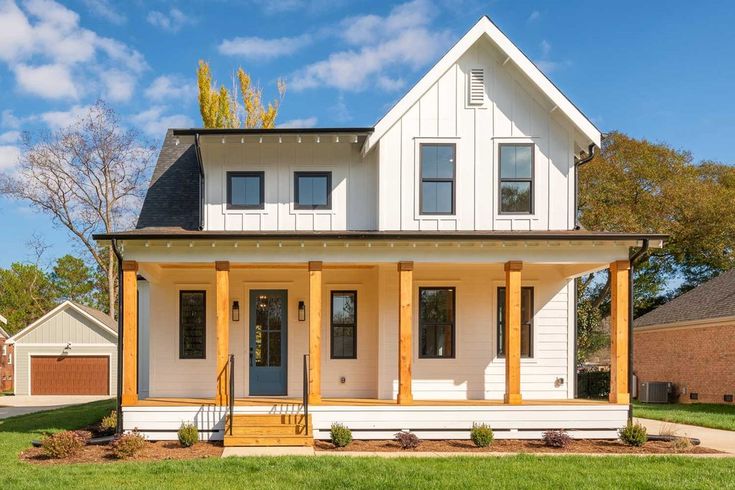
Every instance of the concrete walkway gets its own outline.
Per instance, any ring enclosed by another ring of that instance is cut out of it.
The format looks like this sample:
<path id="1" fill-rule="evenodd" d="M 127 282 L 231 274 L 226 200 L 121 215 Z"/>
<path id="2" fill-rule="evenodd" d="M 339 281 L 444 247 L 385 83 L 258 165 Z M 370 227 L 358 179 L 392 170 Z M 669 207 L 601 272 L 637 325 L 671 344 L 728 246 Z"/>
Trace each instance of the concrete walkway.
<path id="1" fill-rule="evenodd" d="M 33 396 L 20 396 L 4 396 L 0 397 L 0 419 L 63 407 L 73 405 L 86 403 L 111 398 L 108 396 L 43 396 L 39 395 Z"/>
<path id="2" fill-rule="evenodd" d="M 634 419 L 639 422 L 647 429 L 648 433 L 657 435 L 661 433 L 661 429 L 669 430 L 673 430 L 675 435 L 685 437 L 689 437 L 698 438 L 701 442 L 701 446 L 710 448 L 729 453 L 735 454 L 735 431 L 731 431 L 707 428 L 696 426 L 672 423 L 649 419 L 639 418 Z"/>

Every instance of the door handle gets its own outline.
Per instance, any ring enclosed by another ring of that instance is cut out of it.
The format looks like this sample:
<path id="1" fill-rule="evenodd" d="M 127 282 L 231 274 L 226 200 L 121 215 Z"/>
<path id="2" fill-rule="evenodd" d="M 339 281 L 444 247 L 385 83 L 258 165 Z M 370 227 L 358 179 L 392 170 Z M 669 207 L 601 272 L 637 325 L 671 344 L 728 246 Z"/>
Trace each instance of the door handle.
<path id="1" fill-rule="evenodd" d="M 249 358 L 250 366 L 253 366 L 253 349 L 254 348 L 250 347 L 249 352 Z"/>

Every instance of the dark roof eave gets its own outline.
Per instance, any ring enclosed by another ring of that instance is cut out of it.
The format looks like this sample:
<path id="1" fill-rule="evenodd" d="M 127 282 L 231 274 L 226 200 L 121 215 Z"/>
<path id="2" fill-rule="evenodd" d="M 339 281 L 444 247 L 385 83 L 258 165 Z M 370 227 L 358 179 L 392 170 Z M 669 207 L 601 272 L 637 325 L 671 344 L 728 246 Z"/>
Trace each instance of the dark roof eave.
<path id="1" fill-rule="evenodd" d="M 354 127 L 352 128 L 173 128 L 172 132 L 174 136 L 189 136 L 197 134 L 204 136 L 205 135 L 240 134 L 244 135 L 255 134 L 313 134 L 336 133 L 365 134 L 372 133 L 375 129 L 371 127 Z"/>

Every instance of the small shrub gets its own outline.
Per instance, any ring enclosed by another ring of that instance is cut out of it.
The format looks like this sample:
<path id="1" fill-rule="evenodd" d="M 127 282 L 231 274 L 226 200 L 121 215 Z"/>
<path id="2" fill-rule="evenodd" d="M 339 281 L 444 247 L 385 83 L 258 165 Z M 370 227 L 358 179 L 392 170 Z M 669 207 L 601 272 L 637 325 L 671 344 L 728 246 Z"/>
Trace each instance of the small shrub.
<path id="1" fill-rule="evenodd" d="M 336 447 L 344 447 L 348 445 L 352 442 L 352 434 L 351 430 L 342 424 L 337 423 L 333 423 L 331 426 L 330 435 L 332 444 Z"/>
<path id="2" fill-rule="evenodd" d="M 543 441 L 546 446 L 550 447 L 559 448 L 563 448 L 567 446 L 572 440 L 572 439 L 565 430 L 553 430 L 547 431 L 543 433 Z"/>
<path id="3" fill-rule="evenodd" d="M 114 433 L 117 429 L 117 413 L 113 410 L 110 414 L 102 418 L 99 425 L 99 429 L 102 434 L 106 435 L 110 435 Z"/>
<path id="4" fill-rule="evenodd" d="M 676 426 L 674 424 L 667 422 L 663 422 L 660 427 L 659 432 L 660 435 L 665 436 L 672 436 L 670 437 L 676 436 L 677 432 Z"/>
<path id="5" fill-rule="evenodd" d="M 639 447 L 646 443 L 648 439 L 645 427 L 638 423 L 629 423 L 618 431 L 621 441 L 628 445 Z"/>
<path id="6" fill-rule="evenodd" d="M 678 437 L 671 441 L 671 446 L 675 452 L 688 452 L 692 449 L 693 445 L 690 439 L 686 437 Z"/>
<path id="7" fill-rule="evenodd" d="M 117 438 L 112 444 L 112 451 L 115 457 L 119 459 L 126 459 L 136 455 L 145 447 L 145 440 L 143 436 L 135 430 L 124 434 Z"/>
<path id="8" fill-rule="evenodd" d="M 71 457 L 79 453 L 86 443 L 85 438 L 76 431 L 61 431 L 43 438 L 41 445 L 43 452 L 49 457 L 58 459 Z"/>
<path id="9" fill-rule="evenodd" d="M 474 424 L 470 435 L 473 442 L 476 446 L 482 448 L 487 447 L 493 442 L 494 438 L 494 434 L 492 430 L 488 425 L 483 423 L 484 424 Z"/>
<path id="10" fill-rule="evenodd" d="M 400 431 L 395 434 L 395 438 L 399 443 L 402 449 L 411 449 L 416 448 L 420 443 L 420 439 L 413 433 L 404 431 Z"/>
<path id="11" fill-rule="evenodd" d="M 199 441 L 199 436 L 197 427 L 193 424 L 189 423 L 183 423 L 177 433 L 180 444 L 184 447 L 191 447 Z"/>

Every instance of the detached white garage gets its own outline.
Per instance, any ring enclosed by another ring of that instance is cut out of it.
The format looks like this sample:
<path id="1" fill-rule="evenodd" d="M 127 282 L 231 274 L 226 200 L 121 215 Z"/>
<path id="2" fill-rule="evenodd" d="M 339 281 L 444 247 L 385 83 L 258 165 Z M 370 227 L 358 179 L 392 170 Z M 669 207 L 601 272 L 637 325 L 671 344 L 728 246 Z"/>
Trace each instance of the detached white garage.
<path id="1" fill-rule="evenodd" d="M 14 374 L 16 395 L 115 395 L 117 376 L 117 324 L 110 316 L 98 310 L 67 300 L 10 338 L 7 342 L 15 345 L 15 363 Z"/>

